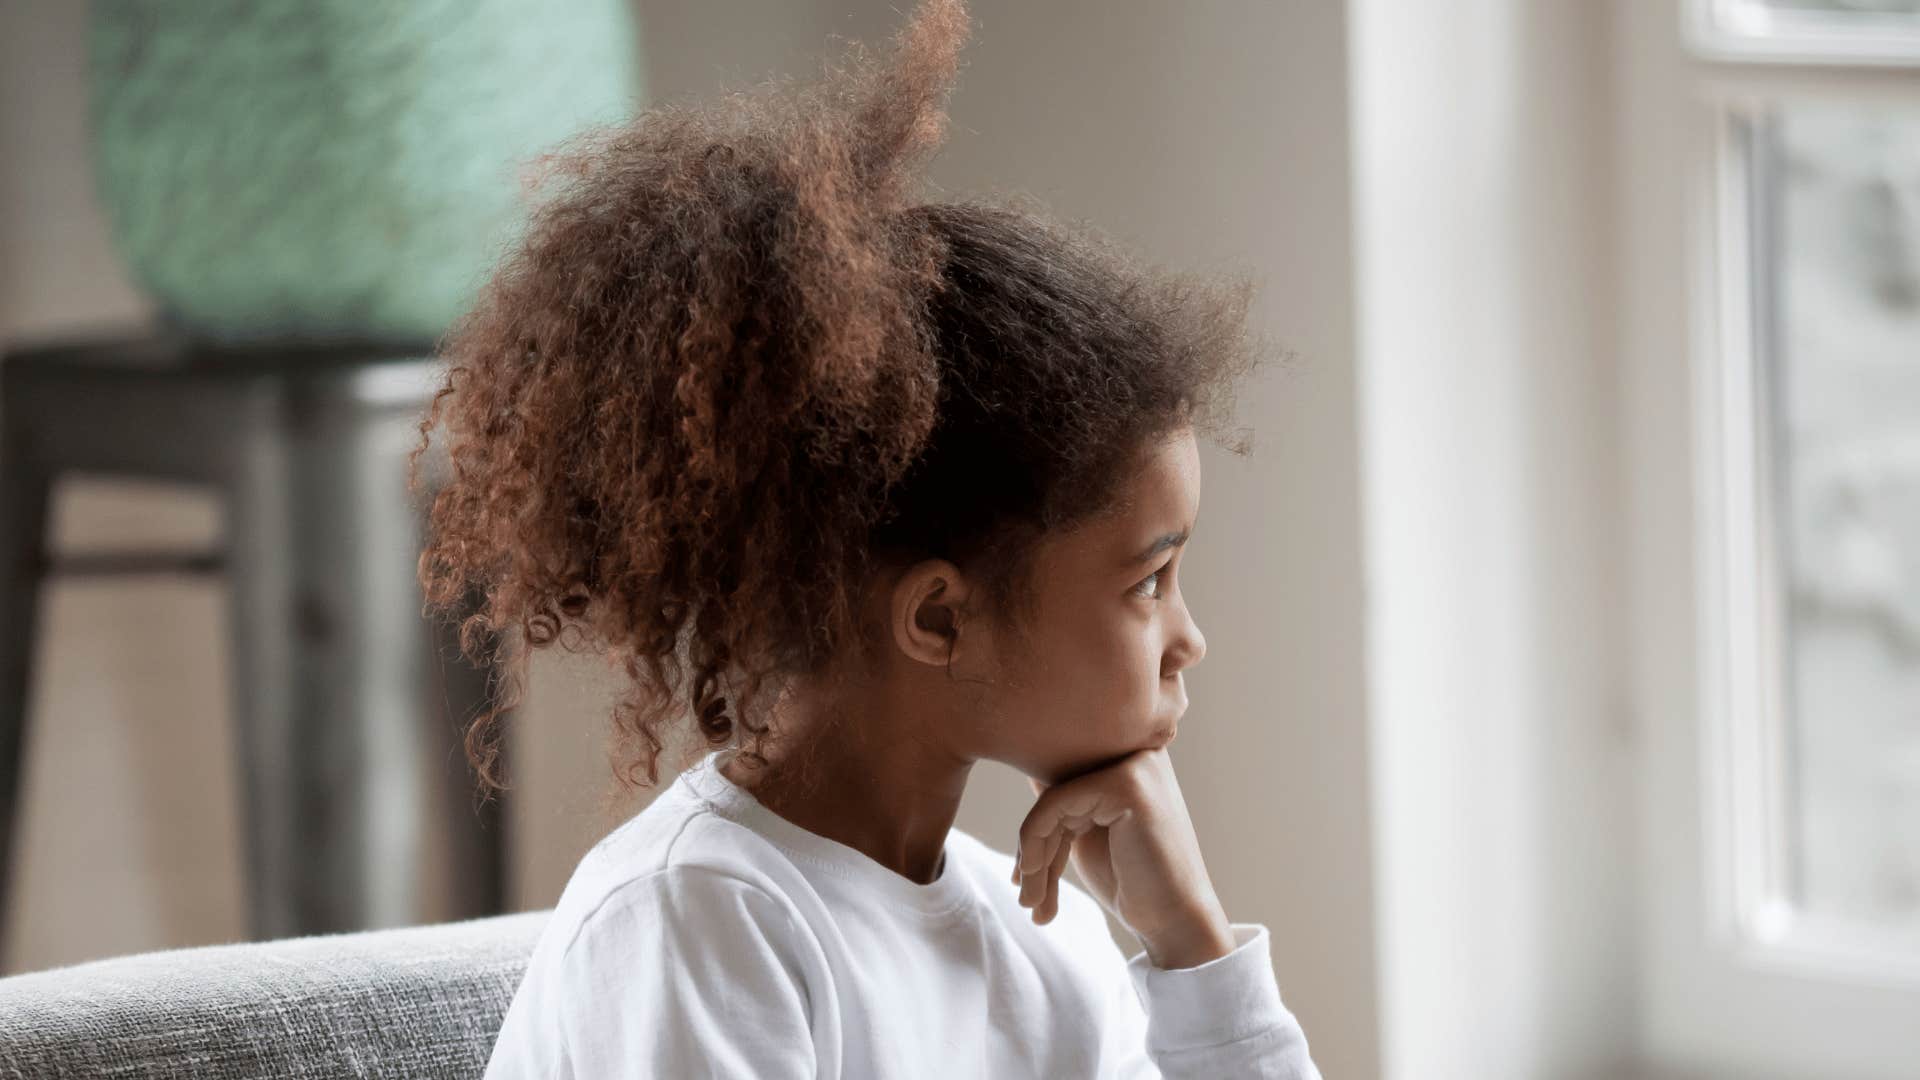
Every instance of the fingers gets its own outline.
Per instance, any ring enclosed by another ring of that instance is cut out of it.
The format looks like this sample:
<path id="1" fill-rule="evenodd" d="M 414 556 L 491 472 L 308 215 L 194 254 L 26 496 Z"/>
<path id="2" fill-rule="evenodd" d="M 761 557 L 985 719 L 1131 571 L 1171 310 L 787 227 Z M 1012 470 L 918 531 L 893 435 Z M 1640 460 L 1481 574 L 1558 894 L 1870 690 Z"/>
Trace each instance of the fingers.
<path id="1" fill-rule="evenodd" d="M 1055 853 L 1047 838 L 1065 829 L 1080 831 L 1092 826 L 1107 827 L 1127 816 L 1129 806 L 1105 785 L 1092 782 L 1074 781 L 1044 788 L 1022 823 L 1019 835 L 1020 866 L 1023 873 L 1032 873 L 1046 867 Z"/>
<path id="2" fill-rule="evenodd" d="M 1117 762 L 1050 784 L 1030 775 L 1028 781 L 1037 798 L 1020 825 L 1012 882 L 1020 888 L 1020 904 L 1033 909 L 1034 922 L 1044 924 L 1056 916 L 1059 908 L 1059 882 L 1070 859 L 1074 839 L 1093 830 L 1109 828 L 1151 808 L 1145 801 L 1157 789 L 1142 778 L 1140 771 L 1151 764 L 1141 751 Z"/>
<path id="3" fill-rule="evenodd" d="M 1047 870 L 1047 890 L 1044 898 L 1035 910 L 1034 917 L 1036 922 L 1043 925 L 1048 923 L 1058 914 L 1060 883 L 1071 853 L 1073 836 L 1065 836 Z"/>
<path id="4" fill-rule="evenodd" d="M 1019 904 L 1032 909 L 1035 923 L 1046 924 L 1058 913 L 1059 882 L 1070 859 L 1073 840 L 1086 826 L 1061 829 L 1048 836 L 1041 851 L 1043 856 L 1029 862 L 1024 859 L 1016 862 L 1015 873 L 1020 889 Z"/>
<path id="5" fill-rule="evenodd" d="M 1038 851 L 1030 861 L 1024 852 L 1016 869 L 1019 875 L 1020 893 L 1020 902 L 1022 906 L 1035 908 L 1044 899 L 1048 886 L 1046 871 L 1055 858 L 1055 849 L 1065 847 L 1061 843 L 1059 834 L 1054 834 L 1045 841 L 1046 847 Z"/>
<path id="6" fill-rule="evenodd" d="M 1053 845 L 1059 841 L 1051 834 L 1030 841 L 1024 834 L 1019 838 L 1016 848 L 1012 879 L 1014 884 L 1020 884 L 1024 876 L 1036 873 L 1047 865 L 1053 857 Z"/>

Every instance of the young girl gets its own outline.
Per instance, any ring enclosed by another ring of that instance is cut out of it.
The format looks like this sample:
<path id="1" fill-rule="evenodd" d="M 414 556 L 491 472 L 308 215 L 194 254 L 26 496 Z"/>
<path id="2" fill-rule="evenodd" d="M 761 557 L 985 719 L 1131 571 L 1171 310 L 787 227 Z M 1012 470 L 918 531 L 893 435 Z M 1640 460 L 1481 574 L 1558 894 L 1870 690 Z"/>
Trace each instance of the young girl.
<path id="1" fill-rule="evenodd" d="M 914 170 L 942 141 L 945 100 L 970 23 L 959 0 L 927 0 L 880 61 L 858 47 L 814 85 L 768 83 L 708 105 L 669 103 L 557 160 L 566 181 L 445 345 L 448 379 L 421 430 L 445 421 L 452 473 L 435 502 L 422 577 L 437 608 L 484 596 L 462 639 L 594 647 L 621 661 L 633 684 L 615 717 L 625 779 L 657 783 L 659 759 L 684 733 L 691 768 L 581 859 L 543 932 L 499 1033 L 488 1077 L 1318 1077 L 1300 1027 L 1280 1000 L 1263 925 L 1230 921 L 1211 886 L 1167 751 L 1186 706 L 1183 675 L 1206 650 L 1177 582 L 1201 494 L 1196 436 L 1216 432 L 1234 381 L 1259 359 L 1245 326 L 1247 287 L 1150 274 L 1104 241 L 1019 208 L 912 200 Z M 1008 856 L 952 826 L 972 766 L 1001 761 L 1030 777 L 1037 797 Z M 498 786 L 494 711 L 468 733 L 482 781 Z M 1130 960 L 1112 942 L 1101 904 L 1144 945 Z M 1061 880 L 1070 860 L 1088 889 Z"/>

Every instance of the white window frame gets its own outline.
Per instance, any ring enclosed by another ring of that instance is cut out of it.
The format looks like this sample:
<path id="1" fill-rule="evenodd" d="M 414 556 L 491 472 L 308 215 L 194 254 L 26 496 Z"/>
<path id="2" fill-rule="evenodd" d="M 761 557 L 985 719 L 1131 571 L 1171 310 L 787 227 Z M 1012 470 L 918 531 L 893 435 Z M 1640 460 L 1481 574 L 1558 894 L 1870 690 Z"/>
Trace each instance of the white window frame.
<path id="1" fill-rule="evenodd" d="M 1799 1080 L 1876 1080 L 1920 1076 L 1920 964 L 1854 932 L 1798 917 L 1776 905 L 1786 869 L 1771 841 L 1784 823 L 1780 635 L 1776 530 L 1751 527 L 1772 517 L 1771 469 L 1759 422 L 1770 408 L 1756 361 L 1751 233 L 1745 130 L 1773 101 L 1886 99 L 1920 107 L 1920 71 L 1899 60 L 1776 46 L 1757 52 L 1703 45 L 1700 15 L 1713 0 L 1630 0 L 1663 8 L 1666 21 L 1621 15 L 1616 57 L 1623 107 L 1614 143 L 1619 154 L 1623 394 L 1635 707 L 1639 737 L 1642 822 L 1638 1016 L 1640 1057 L 1653 1076 Z"/>
<path id="2" fill-rule="evenodd" d="M 1692 51 L 1706 57 L 1735 62 L 1770 61 L 1794 64 L 1831 64 L 1883 66 L 1920 66 L 1920 17 L 1860 13 L 1838 16 L 1817 12 L 1771 10 L 1758 0 L 1691 0 L 1686 6 L 1684 31 Z"/>
<path id="3" fill-rule="evenodd" d="M 1748 962 L 1814 978 L 1920 989 L 1920 942 L 1798 912 L 1787 901 L 1787 869 L 1782 840 L 1790 830 L 1785 761 L 1779 752 L 1787 737 L 1786 637 L 1774 463 L 1767 434 L 1778 404 L 1769 397 L 1780 354 L 1760 316 L 1769 302 L 1759 269 L 1772 255 L 1760 216 L 1755 150 L 1776 98 L 1733 93 L 1714 103 L 1713 204 L 1700 212 L 1711 221 L 1710 252 L 1697 295 L 1708 298 L 1713 314 L 1699 319 L 1701 336 L 1695 348 L 1700 413 L 1697 487 L 1703 502 L 1697 546 L 1703 685 L 1703 816 L 1707 832 L 1710 914 L 1714 933 Z"/>

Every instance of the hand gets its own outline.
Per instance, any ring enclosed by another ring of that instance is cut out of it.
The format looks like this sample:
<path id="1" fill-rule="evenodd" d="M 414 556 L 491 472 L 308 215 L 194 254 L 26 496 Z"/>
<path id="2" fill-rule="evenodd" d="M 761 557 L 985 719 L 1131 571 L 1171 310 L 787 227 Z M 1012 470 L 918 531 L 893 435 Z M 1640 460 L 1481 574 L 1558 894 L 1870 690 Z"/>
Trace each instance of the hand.
<path id="1" fill-rule="evenodd" d="M 1034 908 L 1035 923 L 1046 924 L 1057 914 L 1059 880 L 1070 858 L 1089 891 L 1140 939 L 1153 965 L 1165 969 L 1195 966 L 1233 951 L 1230 925 L 1208 878 L 1187 809 L 1164 746 L 1134 752 L 1114 763 L 1053 785 L 1030 781 L 1039 798 L 1021 826 L 1014 882 L 1020 886 L 1020 904 Z"/>

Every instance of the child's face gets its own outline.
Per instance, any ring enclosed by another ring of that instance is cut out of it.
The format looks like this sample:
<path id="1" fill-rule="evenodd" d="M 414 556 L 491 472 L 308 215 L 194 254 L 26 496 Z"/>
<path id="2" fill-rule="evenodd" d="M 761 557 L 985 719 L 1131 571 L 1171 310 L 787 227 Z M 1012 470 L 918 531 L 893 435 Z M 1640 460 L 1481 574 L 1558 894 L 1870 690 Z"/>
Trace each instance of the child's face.
<path id="1" fill-rule="evenodd" d="M 1188 702 L 1181 674 L 1204 656 L 1205 641 L 1187 607 L 1178 582 L 1185 537 L 1194 525 L 1200 497 L 1200 467 L 1196 439 L 1186 428 L 1149 453 L 1145 466 L 1122 491 L 1122 510 L 1040 542 L 1033 568 L 1036 597 L 1025 624 L 1025 640 L 1004 637 L 995 641 L 988 720 L 978 734 L 990 744 L 975 749 L 980 756 L 1002 762 L 1052 783 L 1133 751 L 1170 742 Z"/>

